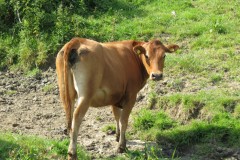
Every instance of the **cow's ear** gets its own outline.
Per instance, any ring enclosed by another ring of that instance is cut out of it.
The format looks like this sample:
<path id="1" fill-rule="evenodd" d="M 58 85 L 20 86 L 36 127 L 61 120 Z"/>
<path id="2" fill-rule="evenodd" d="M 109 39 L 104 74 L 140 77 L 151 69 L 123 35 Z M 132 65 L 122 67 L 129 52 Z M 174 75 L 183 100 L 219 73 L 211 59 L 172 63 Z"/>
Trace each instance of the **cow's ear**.
<path id="1" fill-rule="evenodd" d="M 139 45 L 134 47 L 133 46 L 133 51 L 138 55 L 142 54 L 146 54 L 146 52 L 145 48 Z"/>
<path id="2" fill-rule="evenodd" d="M 170 53 L 174 52 L 180 48 L 178 45 L 174 44 L 172 44 L 165 46 L 166 48 L 166 52 Z"/>

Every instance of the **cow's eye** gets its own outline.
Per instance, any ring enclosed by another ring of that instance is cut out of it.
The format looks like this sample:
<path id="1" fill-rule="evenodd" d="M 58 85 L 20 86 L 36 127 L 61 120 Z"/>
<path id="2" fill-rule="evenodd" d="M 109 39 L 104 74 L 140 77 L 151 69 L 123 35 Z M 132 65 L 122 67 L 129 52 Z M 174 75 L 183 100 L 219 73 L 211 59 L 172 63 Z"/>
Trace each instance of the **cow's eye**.
<path id="1" fill-rule="evenodd" d="M 149 59 L 149 57 L 146 53 L 145 55 L 145 58 L 148 59 Z"/>
<path id="2" fill-rule="evenodd" d="M 83 56 L 87 55 L 89 52 L 90 51 L 86 48 L 82 48 L 81 50 L 80 48 L 80 55 Z"/>

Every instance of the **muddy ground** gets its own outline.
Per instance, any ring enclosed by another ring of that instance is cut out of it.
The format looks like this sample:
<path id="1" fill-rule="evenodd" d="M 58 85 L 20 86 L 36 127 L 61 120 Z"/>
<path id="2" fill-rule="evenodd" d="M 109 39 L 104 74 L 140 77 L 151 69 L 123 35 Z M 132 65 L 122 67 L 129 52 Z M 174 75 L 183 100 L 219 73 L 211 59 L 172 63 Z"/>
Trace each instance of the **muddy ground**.
<path id="1" fill-rule="evenodd" d="M 21 72 L 14 73 L 9 71 L 5 72 L 0 72 L 0 131 L 7 131 L 27 135 L 36 135 L 41 137 L 57 139 L 60 140 L 67 137 L 64 133 L 65 127 L 65 114 L 60 102 L 55 70 L 50 67 L 48 70 L 39 75 L 32 77 L 28 77 Z M 78 138 L 79 143 L 91 154 L 93 159 L 97 159 L 101 157 L 110 157 L 116 155 L 115 152 L 117 145 L 114 133 L 103 131 L 104 126 L 115 124 L 111 109 L 109 106 L 99 108 L 90 108 L 87 113 L 81 126 Z M 149 83 L 139 94 L 133 112 L 135 112 L 140 108 L 146 105 L 147 101 L 147 94 L 149 94 L 150 88 Z M 170 81 L 171 77 L 159 83 L 158 87 L 155 89 L 158 95 L 161 94 L 166 94 L 166 92 L 174 92 L 175 90 L 179 90 L 179 87 L 173 90 L 165 85 Z M 129 140 L 127 146 L 129 150 L 144 150 L 145 143 L 137 139 L 133 140 Z M 226 148 L 219 148 L 221 154 L 229 154 L 227 157 L 231 159 L 240 159 L 240 152 Z M 190 159 L 191 155 L 194 155 L 194 150 L 189 150 L 181 159 Z M 189 86 L 188 82 L 184 82 L 182 88 L 191 88 L 191 91 L 198 90 L 198 86 L 186 87 Z M 209 157 L 209 159 L 227 159 L 220 156 L 216 158 Z M 132 120 L 130 116 L 130 125 Z M 131 130 L 131 126 L 128 130 Z M 156 144 L 152 143 L 150 144 L 154 145 Z"/>
<path id="2" fill-rule="evenodd" d="M 50 68 L 45 72 L 34 77 L 27 77 L 21 72 L 14 73 L 9 71 L 5 72 L 0 72 L 0 131 L 7 131 L 27 135 L 35 135 L 49 138 L 60 139 L 66 138 L 64 131 L 66 127 L 65 122 L 65 114 L 60 102 L 55 70 Z M 85 147 L 93 157 L 107 157 L 115 155 L 115 152 L 117 144 L 114 133 L 103 131 L 104 127 L 115 124 L 114 118 L 110 106 L 98 108 L 90 108 L 87 113 L 81 126 L 78 139 L 79 143 Z M 133 150 L 138 149 L 144 149 L 144 142 L 137 140 L 132 140 L 128 142 L 128 148 Z"/>

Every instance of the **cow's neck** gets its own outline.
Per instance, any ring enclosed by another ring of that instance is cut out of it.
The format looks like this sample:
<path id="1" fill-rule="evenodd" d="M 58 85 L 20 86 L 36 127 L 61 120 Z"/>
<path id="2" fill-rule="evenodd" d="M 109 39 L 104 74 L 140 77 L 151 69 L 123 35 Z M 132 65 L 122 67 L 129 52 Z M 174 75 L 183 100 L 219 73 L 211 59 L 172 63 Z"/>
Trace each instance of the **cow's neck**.
<path id="1" fill-rule="evenodd" d="M 146 82 L 149 77 L 148 73 L 147 72 L 146 68 L 145 68 L 141 58 L 140 55 L 138 55 L 134 53 L 135 60 L 136 60 L 139 67 L 140 72 L 141 74 L 142 80 L 141 85 L 142 83 L 142 88 L 144 86 Z"/>

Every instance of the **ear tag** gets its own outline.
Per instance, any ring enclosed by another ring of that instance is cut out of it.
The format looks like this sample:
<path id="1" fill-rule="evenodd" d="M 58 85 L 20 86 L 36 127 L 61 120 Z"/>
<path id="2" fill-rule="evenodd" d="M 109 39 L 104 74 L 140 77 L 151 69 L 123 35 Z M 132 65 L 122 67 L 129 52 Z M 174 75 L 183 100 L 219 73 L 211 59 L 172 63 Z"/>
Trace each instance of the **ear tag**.
<path id="1" fill-rule="evenodd" d="M 141 51 L 139 50 L 137 50 L 137 54 L 140 55 Z"/>
<path id="2" fill-rule="evenodd" d="M 173 48 L 171 48 L 170 51 L 173 52 L 176 50 Z"/>

